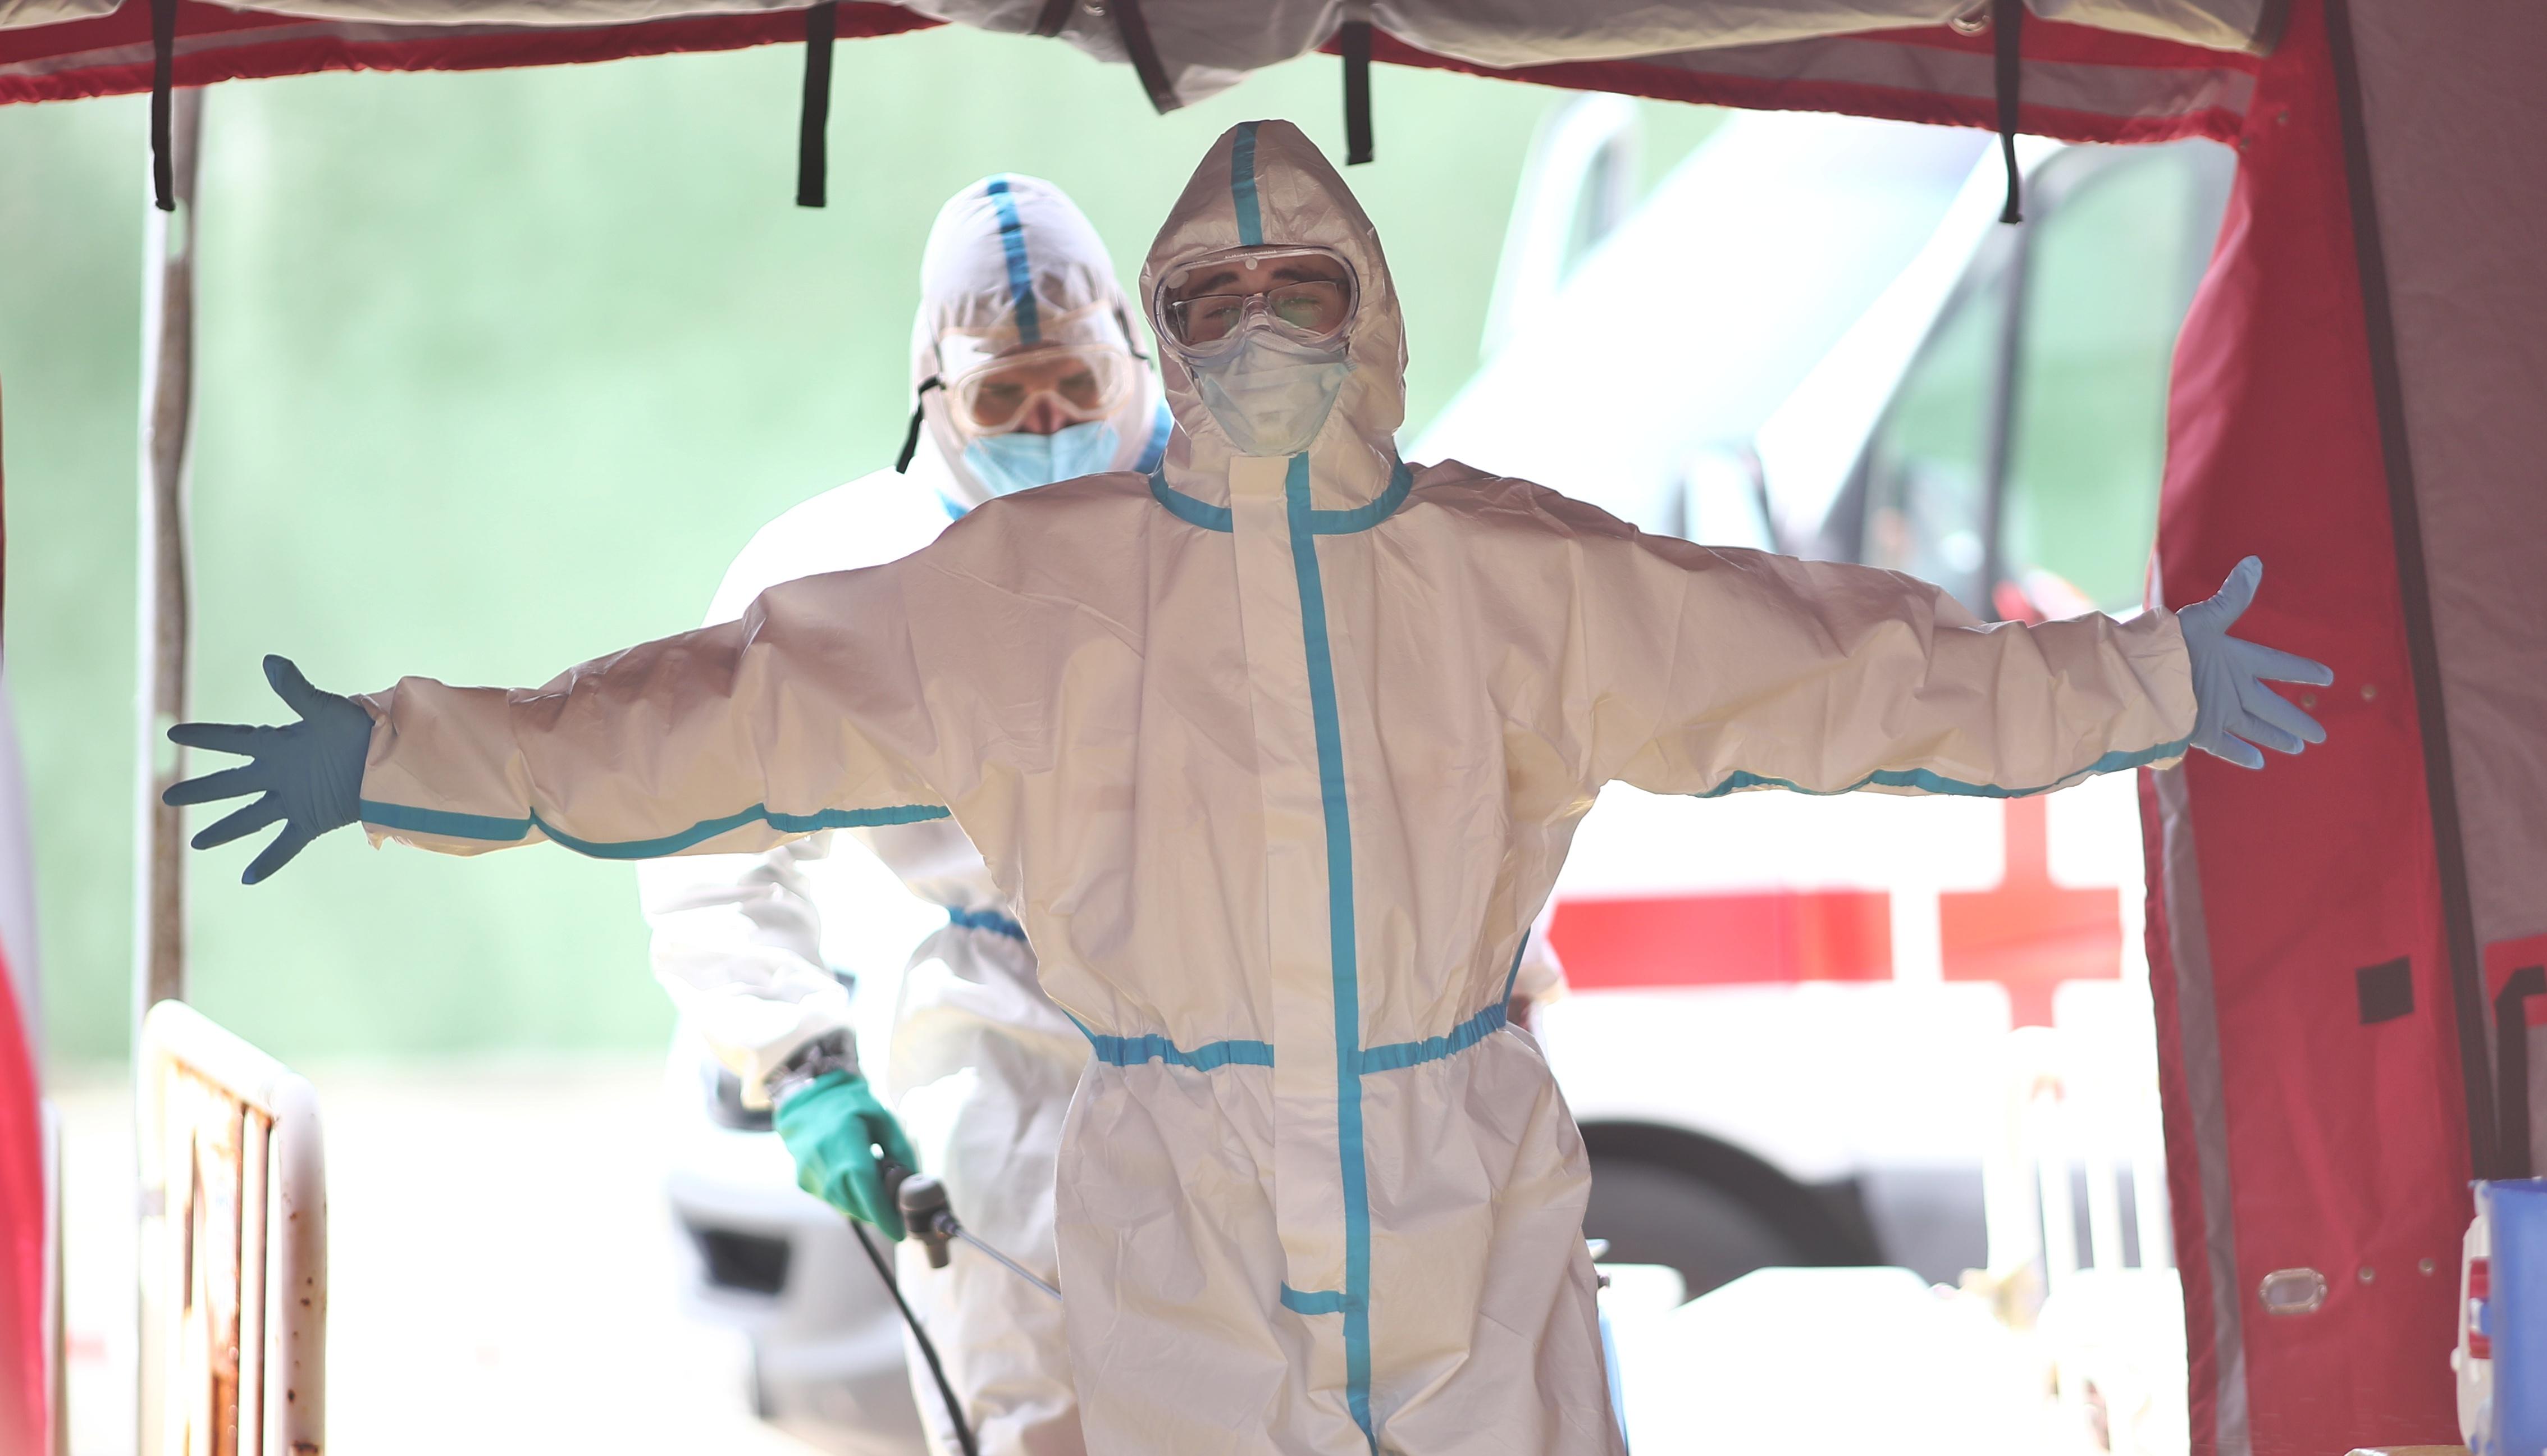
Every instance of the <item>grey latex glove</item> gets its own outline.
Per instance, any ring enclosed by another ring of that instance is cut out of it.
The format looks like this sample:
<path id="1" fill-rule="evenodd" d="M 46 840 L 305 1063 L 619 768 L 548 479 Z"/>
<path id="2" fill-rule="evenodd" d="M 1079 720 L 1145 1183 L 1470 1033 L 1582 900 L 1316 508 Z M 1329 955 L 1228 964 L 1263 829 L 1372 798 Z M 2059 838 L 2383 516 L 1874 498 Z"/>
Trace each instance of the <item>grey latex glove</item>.
<path id="1" fill-rule="evenodd" d="M 370 714 L 349 699 L 313 688 L 288 659 L 268 654 L 263 663 L 268 682 L 301 721 L 281 727 L 189 723 L 170 728 L 168 737 L 180 745 L 247 756 L 249 763 L 177 782 L 162 795 L 164 804 L 186 806 L 255 795 L 259 797 L 195 835 L 190 843 L 199 850 L 221 845 L 277 821 L 284 827 L 249 864 L 241 881 L 253 885 L 273 874 L 319 834 L 356 821 L 372 725 Z"/>

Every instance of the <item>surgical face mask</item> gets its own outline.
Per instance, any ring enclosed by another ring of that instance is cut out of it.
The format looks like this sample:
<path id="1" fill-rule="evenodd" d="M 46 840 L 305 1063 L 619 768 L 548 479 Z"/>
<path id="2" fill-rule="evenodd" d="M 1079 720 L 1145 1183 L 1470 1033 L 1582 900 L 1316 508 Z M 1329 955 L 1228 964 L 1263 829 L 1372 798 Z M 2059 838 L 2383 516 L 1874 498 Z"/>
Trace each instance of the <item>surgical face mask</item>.
<path id="1" fill-rule="evenodd" d="M 1117 453 L 1119 437 L 1111 422 L 1095 421 L 1072 425 L 1051 434 L 1013 432 L 973 438 L 964 446 L 963 463 L 993 495 L 1002 495 L 1108 471 Z"/>
<path id="2" fill-rule="evenodd" d="M 1306 450 L 1320 431 L 1353 368 L 1343 338 L 1315 345 L 1295 340 L 1260 322 L 1247 329 L 1234 349 L 1206 357 L 1186 359 L 1204 405 L 1238 451 L 1249 456 L 1287 456 Z"/>

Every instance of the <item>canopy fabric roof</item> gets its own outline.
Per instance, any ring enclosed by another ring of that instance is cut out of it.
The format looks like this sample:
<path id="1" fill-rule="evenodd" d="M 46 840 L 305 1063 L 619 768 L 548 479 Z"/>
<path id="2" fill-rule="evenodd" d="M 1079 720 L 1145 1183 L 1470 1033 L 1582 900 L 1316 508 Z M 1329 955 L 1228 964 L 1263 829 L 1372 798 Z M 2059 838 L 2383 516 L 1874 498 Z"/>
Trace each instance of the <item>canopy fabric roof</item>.
<path id="1" fill-rule="evenodd" d="M 994 31 L 1027 32 L 1059 10 L 1057 37 L 1108 61 L 1127 58 L 1126 37 L 1139 33 L 1156 59 L 1154 97 L 1164 109 L 1215 94 L 1254 69 L 1336 43 L 1341 7 L 1330 0 L 1136 0 L 1094 17 L 1084 5 L 988 0 L 904 7 L 859 3 L 823 7 L 782 0 L 289 0 L 241 9 L 182 0 L 173 5 L 173 85 L 339 69 L 455 69 L 549 64 L 803 40 L 811 10 L 831 10 L 838 37 L 875 37 L 940 24 L 940 14 Z M 1621 0 L 1565 0 L 1566 25 L 1483 24 L 1475 15 L 1526 16 L 1529 6 L 1481 7 L 1445 0 L 1399 0 L 1373 8 L 1372 57 L 1394 63 L 1449 68 L 1572 88 L 1756 108 L 1831 110 L 1909 121 L 1990 127 L 1998 120 L 1991 41 L 1944 24 L 1974 0 L 1765 0 L 1659 7 Z M 2252 91 L 2256 54 L 2211 43 L 2266 43 L 2279 23 L 2265 0 L 2034 0 L 2045 19 L 2024 27 L 2021 129 L 2073 140 L 2134 141 L 2234 133 Z M 146 91 L 153 77 L 150 0 L 0 0 L 0 104 Z"/>

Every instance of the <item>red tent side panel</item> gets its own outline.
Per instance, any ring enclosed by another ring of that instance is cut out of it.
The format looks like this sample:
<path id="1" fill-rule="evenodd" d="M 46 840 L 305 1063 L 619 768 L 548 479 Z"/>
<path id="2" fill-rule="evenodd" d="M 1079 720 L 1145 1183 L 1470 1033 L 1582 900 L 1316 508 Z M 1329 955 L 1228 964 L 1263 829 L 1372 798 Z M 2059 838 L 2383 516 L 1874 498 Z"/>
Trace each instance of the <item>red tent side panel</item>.
<path id="1" fill-rule="evenodd" d="M 2219 251 L 2178 343 L 2158 548 L 2161 596 L 2171 607 L 2202 599 L 2249 552 L 2267 563 L 2250 635 L 2331 663 L 2338 682 L 2310 696 L 2328 742 L 2252 774 L 2201 755 L 2145 783 L 2152 888 L 2152 937 L 2178 1261 L 2185 1280 L 2196 1456 L 2323 1456 L 2359 1446 L 2456 1442 L 2450 1347 L 2470 1160 L 2454 1000 L 2353 233 L 2340 119 L 2322 0 L 2300 0 L 2278 52 L 2264 64 L 2239 144 L 2242 160 Z M 2280 1270 L 2282 1299 L 2268 1306 L 2263 1285 Z"/>
<path id="2" fill-rule="evenodd" d="M 34 1049 L 7 968 L 0 965 L 0 1450 L 32 1453 L 51 1449 L 46 1441 L 49 1377 L 44 1319 L 46 1290 L 46 1226 L 49 1218 Z"/>
<path id="3" fill-rule="evenodd" d="M 650 54 L 732 49 L 804 39 L 806 20 L 802 10 L 673 19 L 630 24 L 571 27 L 364 24 L 263 14 L 181 0 L 176 26 L 175 84 L 190 85 L 335 70 L 460 70 L 587 62 Z M 115 13 L 94 20 L 0 30 L 0 104 L 58 100 L 148 91 L 152 60 L 148 4 L 128 0 Z M 836 36 L 846 39 L 891 35 L 940 24 L 892 5 L 848 3 L 838 6 Z"/>

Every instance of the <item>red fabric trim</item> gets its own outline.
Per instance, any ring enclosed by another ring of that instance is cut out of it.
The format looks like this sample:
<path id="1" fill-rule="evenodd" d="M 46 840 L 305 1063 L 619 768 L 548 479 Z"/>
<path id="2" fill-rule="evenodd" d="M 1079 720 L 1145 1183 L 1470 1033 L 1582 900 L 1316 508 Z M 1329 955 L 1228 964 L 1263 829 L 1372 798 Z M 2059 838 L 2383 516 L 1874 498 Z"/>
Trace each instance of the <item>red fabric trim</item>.
<path id="1" fill-rule="evenodd" d="M 1988 96 L 1946 96 L 1904 87 L 1786 80 L 1717 74 L 1638 60 L 1561 63 L 1522 68 L 1495 68 L 1433 54 L 1379 31 L 1373 38 L 1373 59 L 1572 90 L 1606 91 L 1660 100 L 1763 110 L 1817 111 L 1995 130 L 1995 102 Z M 2155 142 L 2196 135 L 2234 141 L 2243 119 L 2222 107 L 2179 116 L 2123 118 L 2029 104 L 2021 108 L 2023 130 L 2076 142 Z M 2030 58 L 2154 66 L 2157 51 L 2212 69 L 2251 70 L 2253 58 L 2030 21 L 2024 34 Z M 1945 31 L 1920 30 L 1857 38 L 1905 44 L 1937 44 L 1934 35 L 1958 43 L 1938 48 L 1986 50 Z M 2091 48 L 2079 36 L 2116 47 L 2113 57 Z M 2038 32 L 2055 39 L 2038 50 Z"/>
<path id="2" fill-rule="evenodd" d="M 300 18 L 241 12 L 188 0 L 179 6 L 176 84 L 194 85 L 339 70 L 462 70 L 590 62 L 653 54 L 713 51 L 802 41 L 803 11 L 682 18 L 625 25 L 554 28 L 514 27 L 442 36 L 434 25 L 350 28 L 346 30 L 395 30 L 397 39 L 369 41 L 323 31 L 269 43 L 254 42 L 189 51 L 184 38 L 328 24 Z M 28 61 L 150 43 L 144 0 L 129 0 L 113 16 L 52 26 L 0 30 L 0 104 L 147 92 L 151 68 L 146 58 L 39 75 L 6 74 L 7 67 Z M 838 38 L 859 39 L 925 29 L 942 24 L 891 5 L 847 2 L 838 9 Z"/>
<path id="3" fill-rule="evenodd" d="M 0 1450 L 36 1452 L 51 1449 L 45 1441 L 49 1381 L 43 1333 L 46 1280 L 45 1234 L 49 1216 L 34 1050 L 5 966 L 0 964 Z"/>
<path id="4" fill-rule="evenodd" d="M 2221 247 L 2179 338 L 2157 548 L 2166 602 L 2205 597 L 2242 555 L 2260 554 L 2268 573 L 2241 632 L 2333 664 L 2338 683 L 2314 695 L 2329 741 L 2254 774 L 2195 754 L 2184 768 L 2212 968 L 2252 1451 L 2264 1456 L 2455 1441 L 2454 1393 L 2448 1364 L 2459 1242 L 2470 1215 L 2464 1097 L 2417 722 L 2410 672 L 2322 0 L 2304 0 L 2259 78 Z M 2349 973 L 2403 954 L 2414 966 L 2414 1014 L 2361 1026 Z M 2265 1272 L 2293 1266 L 2321 1270 L 2331 1290 L 2323 1309 L 2300 1318 L 2265 1315 L 2250 1294 Z M 2201 1245 L 2191 1144 L 2170 1138 L 2170 1180 L 2188 1268 Z M 2196 1369 L 2219 1341 L 2202 1302 L 2187 1300 Z M 2214 1401 L 2196 1384 L 2195 1452 L 2210 1453 Z M 2170 1134 L 2181 1133 L 2182 1080 L 2168 1078 Z"/>

